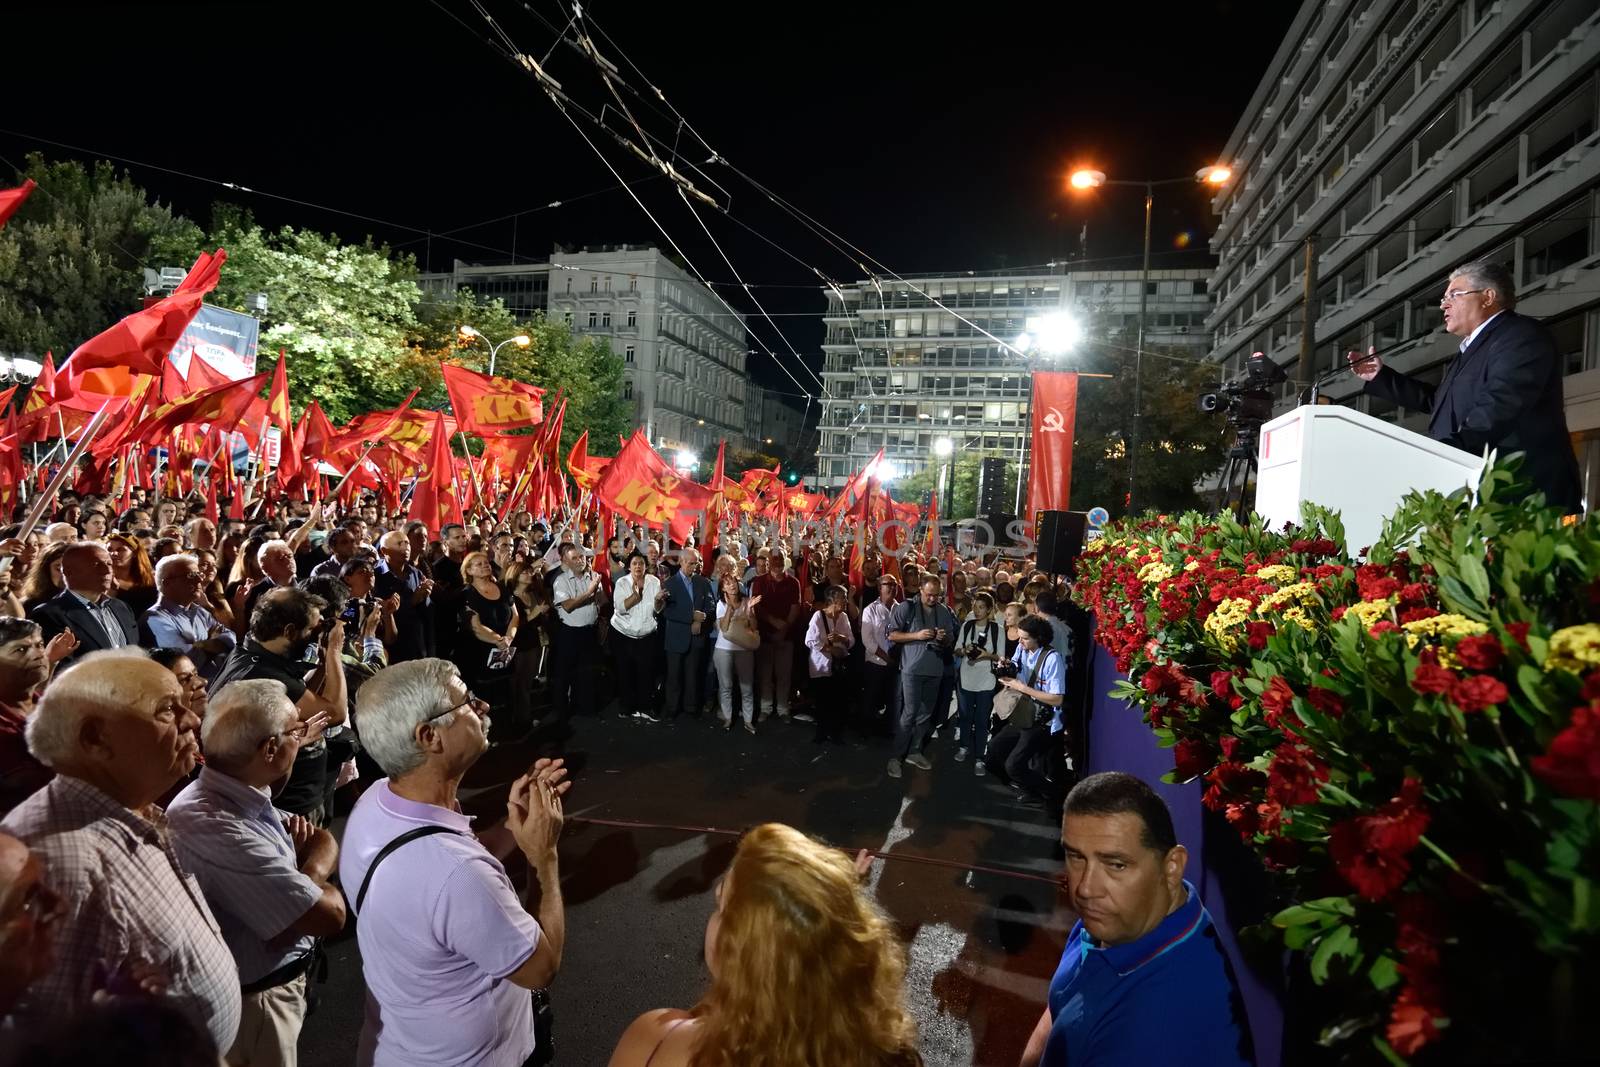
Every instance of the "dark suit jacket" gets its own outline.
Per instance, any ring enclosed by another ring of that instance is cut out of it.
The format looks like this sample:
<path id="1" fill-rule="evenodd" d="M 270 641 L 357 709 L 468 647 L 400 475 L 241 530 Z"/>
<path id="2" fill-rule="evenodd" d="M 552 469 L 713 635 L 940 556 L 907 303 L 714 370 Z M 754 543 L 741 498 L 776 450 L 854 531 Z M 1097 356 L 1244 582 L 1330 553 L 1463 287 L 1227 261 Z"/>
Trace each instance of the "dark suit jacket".
<path id="1" fill-rule="evenodd" d="M 669 653 L 685 653 L 696 645 L 704 643 L 715 624 L 716 604 L 709 579 L 697 574 L 692 580 L 693 596 L 685 595 L 681 572 L 661 581 L 668 594 L 668 598 L 663 611 L 664 625 L 664 650 Z M 691 630 L 694 610 L 705 612 L 700 635 L 692 635 Z"/>
<path id="2" fill-rule="evenodd" d="M 30 616 L 42 628 L 46 642 L 67 629 L 72 630 L 78 641 L 78 648 L 63 664 L 70 663 L 87 653 L 112 647 L 99 622 L 75 595 L 64 590 L 55 597 L 35 607 Z M 139 646 L 138 624 L 132 609 L 126 604 L 111 596 L 107 601 L 111 613 L 121 625 L 125 645 Z"/>
<path id="3" fill-rule="evenodd" d="M 1544 494 L 1548 502 L 1575 513 L 1582 507 L 1578 469 L 1564 414 L 1563 369 L 1552 337 L 1537 320 L 1507 310 L 1485 325 L 1468 348 L 1450 362 L 1438 387 L 1432 387 L 1384 366 L 1365 390 L 1407 408 L 1430 412 L 1428 436 L 1478 455 L 1488 446 L 1503 456 L 1517 451 L 1525 454 L 1520 476 Z"/>
<path id="4" fill-rule="evenodd" d="M 386 567 L 375 575 L 374 592 L 379 599 L 385 599 L 394 594 L 399 594 L 401 606 L 395 617 L 396 638 L 388 650 L 391 664 L 434 656 L 434 610 L 430 600 L 418 605 L 412 604 L 412 598 L 422 579 L 421 571 L 408 564 L 405 574 L 397 574 Z"/>

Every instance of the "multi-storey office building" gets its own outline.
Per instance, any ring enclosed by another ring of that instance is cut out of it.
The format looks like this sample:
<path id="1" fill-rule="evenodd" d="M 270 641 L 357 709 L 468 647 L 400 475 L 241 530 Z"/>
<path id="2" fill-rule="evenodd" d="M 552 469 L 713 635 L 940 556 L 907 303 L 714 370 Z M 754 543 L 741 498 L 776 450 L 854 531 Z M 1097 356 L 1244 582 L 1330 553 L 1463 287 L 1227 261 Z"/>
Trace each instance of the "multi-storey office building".
<path id="1" fill-rule="evenodd" d="M 1152 270 L 1146 281 L 1139 271 L 1069 271 L 1064 268 L 1050 274 L 978 276 L 970 273 L 910 278 L 902 282 L 860 282 L 837 291 L 826 289 L 822 412 L 815 483 L 837 489 L 882 447 L 889 478 L 913 473 L 934 462 L 933 442 L 947 436 L 958 452 L 980 452 L 1023 463 L 1029 434 L 1030 373 L 1035 363 L 994 340 L 1010 342 L 1051 314 L 1069 311 L 1081 319 L 1088 337 L 1133 351 L 1142 284 L 1147 285 L 1145 346 L 1189 347 L 1199 356 L 1210 347 L 1204 327 L 1209 306 L 1206 270 Z"/>
<path id="2" fill-rule="evenodd" d="M 623 245 L 569 252 L 558 248 L 548 263 L 486 266 L 457 263 L 451 273 L 422 276 L 424 290 L 446 291 L 465 286 L 484 298 L 498 297 L 519 314 L 540 310 L 566 321 L 576 334 L 602 336 L 625 363 L 624 395 L 633 402 L 636 419 L 657 449 L 707 452 L 722 439 L 737 447 L 748 447 L 745 411 L 747 338 L 743 321 L 668 256 L 651 246 Z"/>
<path id="3" fill-rule="evenodd" d="M 1600 107 L 1600 5 L 1582 0 L 1306 0 L 1222 155 L 1236 175 L 1213 202 L 1220 219 L 1211 247 L 1220 259 L 1212 279 L 1214 358 L 1236 373 L 1251 350 L 1263 350 L 1294 374 L 1301 345 L 1308 238 L 1314 260 L 1312 373 L 1333 371 L 1346 351 L 1376 348 L 1398 369 L 1437 383 L 1459 342 L 1443 332 L 1439 298 L 1453 266 L 1486 257 L 1513 267 L 1521 311 L 1547 322 L 1566 362 L 1567 414 L 1591 495 L 1600 485 Z M 1347 374 L 1326 392 L 1379 416 L 1421 429 L 1427 417 L 1359 394 L 1360 382 Z M 1279 393 L 1287 406 L 1299 389 L 1291 383 Z"/>

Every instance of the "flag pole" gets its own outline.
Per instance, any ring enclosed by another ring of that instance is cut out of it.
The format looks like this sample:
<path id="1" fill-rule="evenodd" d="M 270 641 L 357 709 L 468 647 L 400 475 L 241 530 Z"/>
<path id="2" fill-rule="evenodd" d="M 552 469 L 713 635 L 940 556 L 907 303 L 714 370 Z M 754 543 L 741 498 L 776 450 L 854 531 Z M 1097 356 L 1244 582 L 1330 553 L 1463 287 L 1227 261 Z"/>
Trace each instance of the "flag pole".
<path id="1" fill-rule="evenodd" d="M 17 539 L 26 541 L 42 520 L 45 510 L 58 493 L 67 476 L 72 472 L 78 459 L 107 421 L 113 401 L 107 400 L 91 419 L 68 455 L 65 461 L 43 491 L 36 498 L 27 513 L 16 535 Z M 9 571 L 13 557 L 0 557 L 0 574 Z"/>

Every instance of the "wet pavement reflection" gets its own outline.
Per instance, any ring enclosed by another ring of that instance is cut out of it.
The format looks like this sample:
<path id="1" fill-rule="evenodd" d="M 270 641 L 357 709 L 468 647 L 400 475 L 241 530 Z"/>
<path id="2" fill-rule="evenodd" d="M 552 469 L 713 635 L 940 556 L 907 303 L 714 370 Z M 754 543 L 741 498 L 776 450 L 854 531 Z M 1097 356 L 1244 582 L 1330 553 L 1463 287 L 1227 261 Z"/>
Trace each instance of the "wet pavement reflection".
<path id="1" fill-rule="evenodd" d="M 923 1052 L 928 1065 L 1013 1065 L 1043 1008 L 1045 993 L 1073 918 L 1056 881 L 1061 869 L 1059 829 L 1045 812 L 1016 802 L 1008 788 L 955 759 L 950 736 L 931 745 L 932 772 L 907 768 L 899 781 L 883 773 L 888 744 L 875 738 L 826 747 L 812 744 L 810 726 L 763 722 L 757 735 L 722 731 L 713 719 L 684 718 L 671 728 L 608 717 L 579 719 L 561 737 L 542 730 L 523 743 L 499 745 L 484 756 L 463 785 L 463 805 L 482 825 L 503 819 L 506 786 L 539 755 L 563 755 L 574 771 L 560 858 L 568 924 L 564 966 L 553 990 L 558 1065 L 605 1065 L 620 1034 L 638 1014 L 656 1007 L 691 1007 L 704 989 L 703 937 L 714 885 L 732 858 L 739 831 L 764 821 L 786 822 L 852 852 L 864 847 L 888 854 L 873 865 L 868 884 L 908 948 L 907 999 L 918 1021 Z M 301 1037 L 301 1062 L 308 1067 L 353 1063 L 364 997 L 355 938 L 349 934 L 329 946 L 333 972 Z M 519 886 L 524 875 L 518 859 L 507 864 Z"/>

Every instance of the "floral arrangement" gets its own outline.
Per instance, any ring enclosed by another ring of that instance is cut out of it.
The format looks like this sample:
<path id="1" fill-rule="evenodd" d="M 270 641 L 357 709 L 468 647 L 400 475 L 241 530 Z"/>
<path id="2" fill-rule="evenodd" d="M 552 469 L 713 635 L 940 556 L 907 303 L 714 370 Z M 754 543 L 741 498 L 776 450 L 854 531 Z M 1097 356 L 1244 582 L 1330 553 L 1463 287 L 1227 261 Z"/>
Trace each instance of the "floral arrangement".
<path id="1" fill-rule="evenodd" d="M 1175 759 L 1170 781 L 1201 779 L 1204 805 L 1224 817 L 1270 870 L 1283 902 L 1267 933 L 1293 951 L 1321 993 L 1307 1000 L 1322 1042 L 1343 1058 L 1406 1061 L 1419 1055 L 1496 1060 L 1561 1054 L 1585 972 L 1600 921 L 1600 671 L 1600 527 L 1522 500 L 1510 466 L 1490 466 L 1476 492 L 1412 494 L 1390 519 L 1378 544 L 1351 558 L 1337 515 L 1307 506 L 1303 526 L 1276 533 L 1225 517 L 1151 517 L 1111 525 L 1078 559 L 1074 598 L 1097 617 L 1097 638 L 1128 676 L 1111 694 L 1136 706 Z"/>

